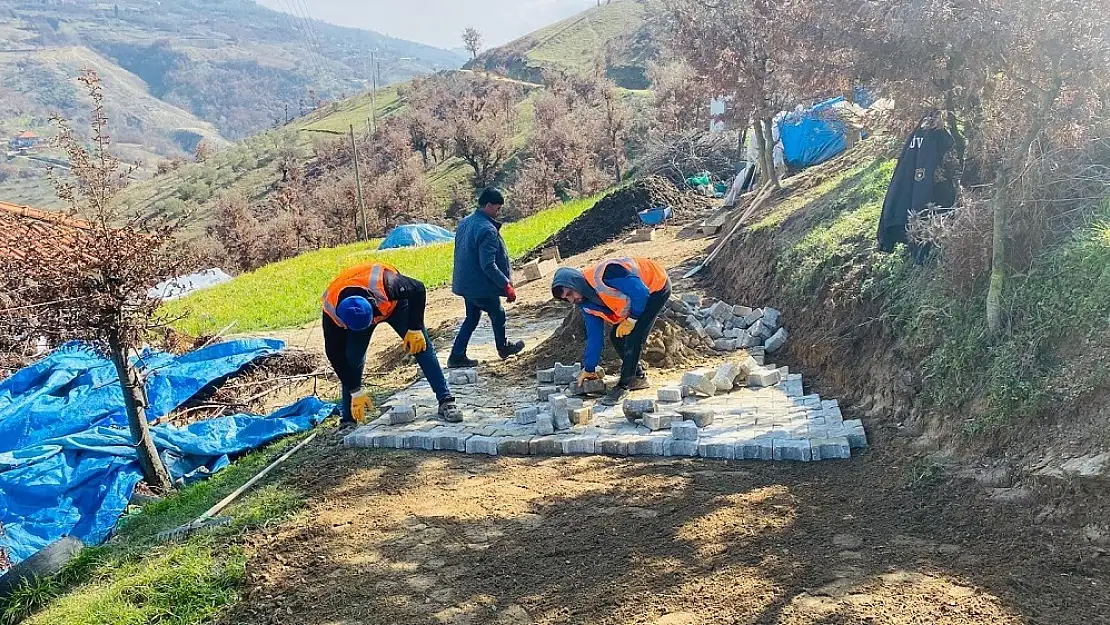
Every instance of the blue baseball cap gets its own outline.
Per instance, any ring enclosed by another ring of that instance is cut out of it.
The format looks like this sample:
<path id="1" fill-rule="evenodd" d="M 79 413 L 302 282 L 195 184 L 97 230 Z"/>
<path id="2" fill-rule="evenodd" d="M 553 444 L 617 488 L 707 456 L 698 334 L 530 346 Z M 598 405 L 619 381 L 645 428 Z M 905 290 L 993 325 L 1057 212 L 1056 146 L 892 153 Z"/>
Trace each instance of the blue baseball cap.
<path id="1" fill-rule="evenodd" d="M 342 300 L 336 309 L 336 313 L 339 318 L 348 329 L 355 331 L 361 331 L 367 329 L 372 324 L 373 316 L 373 307 L 371 303 L 367 298 L 360 296 L 351 296 Z"/>

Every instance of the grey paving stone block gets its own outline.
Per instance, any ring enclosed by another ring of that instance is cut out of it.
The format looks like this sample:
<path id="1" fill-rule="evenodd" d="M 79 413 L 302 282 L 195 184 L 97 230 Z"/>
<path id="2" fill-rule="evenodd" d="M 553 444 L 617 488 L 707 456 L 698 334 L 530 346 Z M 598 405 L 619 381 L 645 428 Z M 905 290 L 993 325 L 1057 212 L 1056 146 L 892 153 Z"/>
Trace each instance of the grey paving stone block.
<path id="1" fill-rule="evenodd" d="M 828 400 L 830 399 L 825 399 L 821 401 L 821 405 L 822 409 L 839 408 L 838 400 L 834 399 Z"/>
<path id="2" fill-rule="evenodd" d="M 570 415 L 571 408 L 560 408 L 553 411 L 553 425 L 556 430 L 565 430 L 573 426 Z"/>
<path id="3" fill-rule="evenodd" d="M 729 319 L 733 316 L 733 309 L 734 307 L 722 301 L 718 301 L 709 308 L 709 314 L 714 318 L 721 322 L 723 322 Z"/>
<path id="4" fill-rule="evenodd" d="M 372 433 L 356 430 L 346 435 L 343 439 L 343 444 L 345 447 L 358 448 L 368 448 L 373 447 L 373 435 Z"/>
<path id="5" fill-rule="evenodd" d="M 538 399 L 542 402 L 547 402 L 552 395 L 559 394 L 560 390 L 557 386 L 540 386 L 538 389 Z"/>
<path id="6" fill-rule="evenodd" d="M 448 373 L 448 383 L 454 385 L 461 385 L 476 384 L 478 381 L 478 374 L 476 369 L 450 369 Z"/>
<path id="7" fill-rule="evenodd" d="M 804 406 L 808 408 L 820 408 L 821 402 L 819 395 L 805 395 L 800 397 L 801 403 Z"/>
<path id="8" fill-rule="evenodd" d="M 656 405 L 655 400 L 649 399 L 630 399 L 624 401 L 622 405 L 623 414 L 629 419 L 639 418 L 648 413 L 655 411 Z"/>
<path id="9" fill-rule="evenodd" d="M 851 448 L 847 437 L 837 437 L 835 438 L 816 438 L 810 440 L 811 450 L 813 460 L 844 459 L 849 459 L 851 456 Z"/>
<path id="10" fill-rule="evenodd" d="M 570 416 L 571 421 L 576 425 L 588 425 L 593 419 L 593 407 L 583 407 L 571 409 Z"/>
<path id="11" fill-rule="evenodd" d="M 560 393 L 549 396 L 548 400 L 550 407 L 553 411 L 560 409 L 567 409 L 569 405 L 568 402 L 568 397 L 564 394 Z"/>
<path id="12" fill-rule="evenodd" d="M 633 435 L 628 442 L 627 455 L 642 456 L 663 456 L 663 443 L 666 438 L 662 436 L 638 435 Z"/>
<path id="13" fill-rule="evenodd" d="M 713 409 L 695 405 L 690 406 L 685 406 L 677 410 L 683 417 L 686 420 L 693 422 L 697 427 L 702 428 L 712 425 L 715 421 L 716 415 Z"/>
<path id="14" fill-rule="evenodd" d="M 773 308 L 768 307 L 763 309 L 763 315 L 762 322 L 766 325 L 777 328 L 781 325 L 781 312 Z"/>
<path id="15" fill-rule="evenodd" d="M 739 340 L 738 346 L 743 349 L 750 349 L 750 348 L 762 345 L 763 341 L 760 337 L 751 335 L 750 331 L 744 334 Z"/>
<path id="16" fill-rule="evenodd" d="M 643 423 L 649 430 L 656 431 L 670 428 L 671 424 L 676 421 L 681 421 L 682 417 L 678 413 L 664 412 L 653 412 L 642 415 Z"/>
<path id="17" fill-rule="evenodd" d="M 586 380 L 582 386 L 577 386 L 577 381 L 568 388 L 575 395 L 600 395 L 606 393 L 608 389 L 604 380 L 600 379 L 594 380 Z"/>
<path id="18" fill-rule="evenodd" d="M 435 436 L 430 432 L 414 432 L 409 437 L 409 444 L 407 448 L 421 450 L 430 451 L 434 451 L 434 442 Z"/>
<path id="19" fill-rule="evenodd" d="M 538 413 L 538 408 L 535 406 L 525 406 L 515 410 L 515 422 L 519 424 L 524 425 L 535 423 Z"/>
<path id="20" fill-rule="evenodd" d="M 681 386 L 669 386 L 660 388 L 657 391 L 657 400 L 660 402 L 671 403 L 682 402 L 683 390 Z"/>
<path id="21" fill-rule="evenodd" d="M 458 432 L 445 432 L 434 435 L 433 441 L 433 448 L 437 450 L 456 451 L 465 452 L 465 442 L 471 435 L 466 433 Z"/>
<path id="22" fill-rule="evenodd" d="M 810 441 L 807 439 L 773 439 L 773 460 L 804 461 L 811 461 L 811 452 Z"/>
<path id="23" fill-rule="evenodd" d="M 567 385 L 573 383 L 582 369 L 581 364 L 576 362 L 574 365 L 564 365 L 560 363 L 555 363 L 554 372 L 554 381 L 556 385 Z"/>
<path id="24" fill-rule="evenodd" d="M 672 297 L 668 301 L 667 306 L 670 310 L 681 315 L 685 315 L 691 313 L 691 307 L 683 300 Z"/>
<path id="25" fill-rule="evenodd" d="M 724 330 L 722 325 L 716 319 L 712 319 L 707 323 L 705 324 L 704 329 L 706 334 L 709 338 L 714 340 L 722 338 Z"/>
<path id="26" fill-rule="evenodd" d="M 753 310 L 744 318 L 744 322 L 748 327 L 763 319 L 764 311 L 761 307 Z"/>
<path id="27" fill-rule="evenodd" d="M 753 438 L 745 440 L 741 440 L 736 443 L 736 459 L 769 461 L 773 459 L 773 439 L 767 438 Z"/>
<path id="28" fill-rule="evenodd" d="M 554 423 L 554 418 L 552 414 L 542 413 L 537 415 L 535 423 L 535 431 L 537 435 L 548 435 L 553 434 L 555 430 Z"/>
<path id="29" fill-rule="evenodd" d="M 627 455 L 626 449 L 627 449 L 624 439 L 624 435 L 607 434 L 599 436 L 595 444 L 596 453 L 613 456 Z M 622 445 L 624 445 L 622 452 Z"/>
<path id="30" fill-rule="evenodd" d="M 788 339 L 789 335 L 785 328 L 779 328 L 765 341 L 765 348 L 768 353 L 776 353 L 785 345 Z"/>
<path id="31" fill-rule="evenodd" d="M 714 341 L 713 345 L 713 349 L 717 351 L 724 352 L 734 351 L 739 348 L 737 340 L 730 338 L 721 338 Z"/>
<path id="32" fill-rule="evenodd" d="M 549 369 L 542 369 L 537 371 L 537 382 L 542 385 L 552 385 L 555 381 L 555 371 L 553 367 Z"/>
<path id="33" fill-rule="evenodd" d="M 470 454 L 498 455 L 498 445 L 500 441 L 500 437 L 482 436 L 472 436 L 465 441 L 465 453 Z"/>
<path id="34" fill-rule="evenodd" d="M 736 340 L 736 346 L 739 347 L 739 339 L 743 336 L 745 332 L 743 329 L 734 327 L 724 330 L 724 338 Z"/>
<path id="35" fill-rule="evenodd" d="M 697 441 L 699 436 L 699 427 L 692 421 L 686 421 L 671 422 L 671 435 L 677 441 Z"/>
<path id="36" fill-rule="evenodd" d="M 759 368 L 749 373 L 748 382 L 748 386 L 760 388 L 773 386 L 781 381 L 781 374 L 777 369 Z"/>
<path id="37" fill-rule="evenodd" d="M 400 425 L 414 422 L 416 418 L 416 410 L 414 406 L 407 404 L 399 404 L 391 407 L 387 413 L 381 418 L 391 425 Z"/>
<path id="38" fill-rule="evenodd" d="M 735 459 L 735 446 L 733 441 L 714 437 L 715 438 L 703 438 L 698 441 L 697 446 L 698 456 L 705 458 L 716 459 Z"/>
<path id="39" fill-rule="evenodd" d="M 530 454 L 534 455 L 555 456 L 565 454 L 565 442 L 569 437 L 566 435 L 558 435 L 556 436 L 546 436 L 533 438 L 530 443 Z"/>
<path id="40" fill-rule="evenodd" d="M 718 367 L 714 373 L 712 380 L 718 392 L 726 392 L 733 389 L 738 378 L 742 376 L 746 377 L 746 373 L 739 362 L 730 361 L 724 363 Z"/>
<path id="41" fill-rule="evenodd" d="M 568 454 L 592 454 L 596 453 L 596 449 L 598 436 L 580 435 L 575 435 L 566 438 L 563 444 L 563 453 Z"/>
<path id="42" fill-rule="evenodd" d="M 803 386 L 801 380 L 788 380 L 790 381 L 780 382 L 780 386 L 782 391 L 787 397 L 800 398 L 803 396 L 804 392 Z"/>
<path id="43" fill-rule="evenodd" d="M 698 455 L 698 446 L 697 441 L 677 440 L 666 439 L 664 442 L 664 456 L 675 457 L 693 457 Z"/>
<path id="44" fill-rule="evenodd" d="M 732 315 L 735 317 L 745 317 L 753 312 L 753 309 L 749 307 L 741 305 L 735 305 L 732 309 Z"/>
<path id="45" fill-rule="evenodd" d="M 683 375 L 682 382 L 683 386 L 701 395 L 708 396 L 712 396 L 716 393 L 717 389 L 716 385 L 713 381 L 713 372 L 708 370 L 697 370 L 699 371 L 688 372 Z"/>
<path id="46" fill-rule="evenodd" d="M 497 438 L 497 455 L 530 455 L 530 444 L 534 437 L 530 436 L 508 436 Z"/>

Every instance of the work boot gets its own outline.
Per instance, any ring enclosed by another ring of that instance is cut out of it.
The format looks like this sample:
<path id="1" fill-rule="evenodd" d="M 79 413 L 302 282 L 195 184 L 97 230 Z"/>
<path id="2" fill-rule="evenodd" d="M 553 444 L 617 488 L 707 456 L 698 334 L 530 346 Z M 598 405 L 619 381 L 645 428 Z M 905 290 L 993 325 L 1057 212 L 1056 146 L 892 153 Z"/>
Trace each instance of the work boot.
<path id="1" fill-rule="evenodd" d="M 337 434 L 344 435 L 355 429 L 359 424 L 353 419 L 341 419 L 338 425 Z"/>
<path id="2" fill-rule="evenodd" d="M 625 399 L 627 399 L 629 395 L 629 389 L 618 385 L 613 388 L 597 402 L 605 406 L 614 406 L 621 405 Z"/>
<path id="3" fill-rule="evenodd" d="M 457 357 L 452 355 L 448 357 L 447 366 L 450 369 L 465 368 L 475 368 L 479 363 L 476 359 L 471 359 L 465 356 Z"/>
<path id="4" fill-rule="evenodd" d="M 642 374 L 631 381 L 628 387 L 630 391 L 640 390 L 650 388 L 650 383 L 648 380 L 646 375 Z"/>
<path id="5" fill-rule="evenodd" d="M 455 423 L 463 421 L 464 416 L 462 412 L 457 406 L 454 399 L 449 398 L 439 403 L 438 415 L 445 421 Z"/>
<path id="6" fill-rule="evenodd" d="M 510 342 L 502 347 L 498 347 L 498 354 L 503 360 L 520 353 L 524 348 L 526 344 L 522 341 L 518 341 L 514 342 Z"/>

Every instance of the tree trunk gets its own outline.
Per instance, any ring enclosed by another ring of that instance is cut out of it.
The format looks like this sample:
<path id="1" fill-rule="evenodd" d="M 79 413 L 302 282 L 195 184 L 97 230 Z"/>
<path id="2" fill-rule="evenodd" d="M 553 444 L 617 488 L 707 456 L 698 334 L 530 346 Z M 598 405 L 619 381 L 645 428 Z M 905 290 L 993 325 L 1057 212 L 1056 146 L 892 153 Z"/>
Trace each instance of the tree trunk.
<path id="1" fill-rule="evenodd" d="M 145 413 L 146 400 L 144 387 L 139 373 L 128 359 L 125 346 L 118 335 L 111 335 L 108 340 L 111 359 L 119 377 L 130 431 L 144 478 L 148 485 L 164 492 L 172 491 L 173 486 L 168 473 L 159 456 L 151 436 Z"/>
<path id="2" fill-rule="evenodd" d="M 988 327 L 991 334 L 997 336 L 1001 330 L 1001 299 L 1005 281 L 1005 264 L 1006 252 L 1005 241 L 1006 219 L 1006 192 L 1009 182 L 1008 170 L 1004 166 L 996 175 L 994 192 L 992 199 L 992 214 L 993 218 L 991 270 L 989 286 L 986 299 L 986 311 Z"/>
<path id="3" fill-rule="evenodd" d="M 753 123 L 754 137 L 756 142 L 758 171 L 762 185 L 770 180 L 771 173 L 768 167 L 766 137 L 763 131 L 762 121 L 756 117 Z"/>
<path id="4" fill-rule="evenodd" d="M 766 159 L 768 170 L 770 174 L 766 180 L 772 183 L 775 189 L 781 189 L 781 183 L 775 166 L 774 157 L 773 118 L 765 116 L 763 120 L 763 131 L 765 134 L 764 144 L 765 148 L 765 153 L 764 158 Z"/>

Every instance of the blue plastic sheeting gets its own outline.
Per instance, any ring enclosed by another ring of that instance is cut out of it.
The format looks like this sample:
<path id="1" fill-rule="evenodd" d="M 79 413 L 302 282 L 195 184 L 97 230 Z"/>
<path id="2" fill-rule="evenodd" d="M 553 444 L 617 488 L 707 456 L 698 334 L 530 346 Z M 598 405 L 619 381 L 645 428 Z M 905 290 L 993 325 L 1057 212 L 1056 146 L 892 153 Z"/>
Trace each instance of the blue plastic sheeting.
<path id="1" fill-rule="evenodd" d="M 412 224 L 398 226 L 392 229 L 377 249 L 386 249 L 419 246 L 454 241 L 454 234 L 450 231 L 432 224 Z"/>
<path id="2" fill-rule="evenodd" d="M 133 490 L 142 477 L 125 419 L 122 392 L 111 363 L 76 344 L 68 344 L 38 363 L 0 382 L 0 523 L 4 524 L 0 543 L 17 563 L 56 539 L 70 534 L 92 545 L 105 539 L 126 507 Z M 266 417 L 238 414 L 195 423 L 183 428 L 161 425 L 151 428 L 152 436 L 173 479 L 202 477 L 227 465 L 231 457 L 285 435 L 309 429 L 330 414 L 334 406 L 311 396 Z M 180 357 L 157 353 L 144 354 L 143 361 L 150 377 L 147 388 L 151 404 L 147 417 L 154 419 L 174 410 L 207 384 L 229 375 L 255 359 L 281 350 L 281 341 L 245 340 L 217 344 Z"/>
<path id="3" fill-rule="evenodd" d="M 779 120 L 779 134 L 783 149 L 784 160 L 792 169 L 800 169 L 816 165 L 835 157 L 846 149 L 847 128 L 837 117 L 834 106 L 845 101 L 843 96 L 827 100 L 800 112 L 788 113 Z M 874 99 L 865 91 L 861 89 L 857 91 L 857 100 L 861 106 L 869 106 Z"/>

